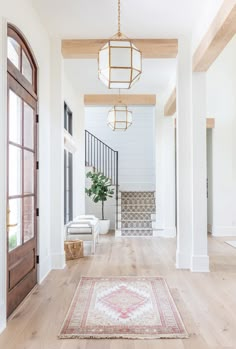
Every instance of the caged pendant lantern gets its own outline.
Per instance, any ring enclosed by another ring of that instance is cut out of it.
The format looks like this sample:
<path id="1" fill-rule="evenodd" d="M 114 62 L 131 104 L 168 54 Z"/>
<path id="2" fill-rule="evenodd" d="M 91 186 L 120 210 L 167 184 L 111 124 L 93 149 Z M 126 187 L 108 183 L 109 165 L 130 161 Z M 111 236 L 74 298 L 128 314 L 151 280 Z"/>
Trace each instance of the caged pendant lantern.
<path id="1" fill-rule="evenodd" d="M 108 112 L 107 125 L 114 131 L 126 131 L 132 124 L 132 113 L 133 112 L 128 109 L 127 105 L 122 104 L 121 98 L 117 105 L 113 106 L 113 108 Z"/>
<path id="2" fill-rule="evenodd" d="M 128 89 L 132 87 L 134 83 L 138 81 L 141 75 L 142 71 L 142 56 L 140 51 L 125 35 L 121 33 L 120 28 L 120 0 L 118 0 L 118 32 L 99 50 L 98 57 L 98 75 L 100 80 L 110 89 L 118 88 L 119 89 Z"/>

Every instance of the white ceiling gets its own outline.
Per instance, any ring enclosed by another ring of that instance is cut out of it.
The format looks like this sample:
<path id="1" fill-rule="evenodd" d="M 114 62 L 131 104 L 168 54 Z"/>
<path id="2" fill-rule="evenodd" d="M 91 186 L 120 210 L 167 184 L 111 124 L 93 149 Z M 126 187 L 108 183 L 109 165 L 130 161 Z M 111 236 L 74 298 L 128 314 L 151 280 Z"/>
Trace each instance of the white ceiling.
<path id="1" fill-rule="evenodd" d="M 137 38 L 173 37 L 175 38 L 182 34 L 190 34 L 203 14 L 217 3 L 221 3 L 223 0 L 125 0 L 121 0 L 121 31 L 130 37 Z M 31 0 L 35 7 L 51 34 L 65 38 L 106 38 L 110 37 L 117 32 L 117 0 Z"/>
<path id="2" fill-rule="evenodd" d="M 122 90 L 121 93 L 158 93 L 160 98 L 164 91 L 175 75 L 176 67 L 176 59 L 162 59 L 150 60 L 143 60 L 143 72 L 139 81 L 133 86 L 131 90 Z M 98 78 L 97 69 L 97 61 L 93 59 L 88 60 L 84 59 L 79 60 L 65 60 L 64 65 L 66 74 L 74 87 L 78 92 L 87 94 L 100 93 L 117 93 L 117 90 L 108 90 Z"/>
<path id="3" fill-rule="evenodd" d="M 223 0 L 121 0 L 121 31 L 130 38 L 177 38 L 181 35 L 194 35 L 201 26 L 201 20 L 204 20 L 205 13 L 213 13 L 213 10 L 221 4 Z M 64 38 L 109 38 L 117 32 L 117 0 L 31 0 L 33 4 L 40 16 L 42 21 L 52 36 Z M 140 81 L 129 91 L 125 91 L 125 93 L 156 93 L 160 96 L 166 95 L 175 78 L 176 64 L 176 60 L 172 59 L 158 60 L 143 60 L 143 73 Z M 65 70 L 68 77 L 74 87 L 81 93 L 117 93 L 117 91 L 106 89 L 98 79 L 97 74 L 97 64 L 96 60 L 91 59 L 89 60 L 65 60 Z"/>

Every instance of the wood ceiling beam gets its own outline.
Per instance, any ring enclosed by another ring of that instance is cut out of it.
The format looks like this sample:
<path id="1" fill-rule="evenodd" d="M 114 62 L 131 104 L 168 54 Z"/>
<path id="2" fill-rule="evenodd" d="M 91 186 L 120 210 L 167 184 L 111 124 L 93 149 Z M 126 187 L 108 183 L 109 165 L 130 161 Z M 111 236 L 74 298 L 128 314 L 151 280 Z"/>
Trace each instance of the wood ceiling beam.
<path id="1" fill-rule="evenodd" d="M 66 59 L 97 58 L 99 49 L 110 39 L 77 39 L 72 40 L 68 39 L 69 40 L 62 40 L 61 48 L 63 57 Z M 136 47 L 137 47 L 141 50 L 143 58 L 176 58 L 178 51 L 178 39 L 132 39 L 132 41 Z"/>
<path id="2" fill-rule="evenodd" d="M 195 52 L 193 56 L 193 72 L 206 72 L 221 53 L 229 42 L 233 37 L 236 33 L 236 0 L 225 0 L 218 13 L 214 19 L 207 32 Z M 176 111 L 176 100 L 173 99 L 173 91 L 166 104 L 165 109 L 165 116 L 172 116 Z"/>
<path id="3" fill-rule="evenodd" d="M 166 116 L 170 116 L 174 115 L 174 114 L 176 111 L 176 89 L 175 87 L 169 98 L 167 102 L 166 103 L 164 110 L 164 115 Z"/>
<path id="4" fill-rule="evenodd" d="M 211 129 L 215 128 L 215 119 L 213 118 L 206 118 L 206 127 L 207 129 Z M 176 129 L 176 119 L 174 119 L 174 125 Z"/>
<path id="5" fill-rule="evenodd" d="M 209 68 L 226 46 L 236 33 L 236 5 L 235 0 L 224 0 L 223 4 L 215 18 L 201 42 L 194 54 L 193 59 L 193 72 L 206 72 Z"/>
<path id="6" fill-rule="evenodd" d="M 122 104 L 131 105 L 152 105 L 152 106 L 156 105 L 156 95 L 148 95 L 144 94 L 140 95 L 130 95 L 132 94 L 127 95 L 121 94 L 123 95 L 109 94 L 98 94 L 96 95 L 85 95 L 84 98 L 84 105 L 87 106 L 102 106 Z"/>

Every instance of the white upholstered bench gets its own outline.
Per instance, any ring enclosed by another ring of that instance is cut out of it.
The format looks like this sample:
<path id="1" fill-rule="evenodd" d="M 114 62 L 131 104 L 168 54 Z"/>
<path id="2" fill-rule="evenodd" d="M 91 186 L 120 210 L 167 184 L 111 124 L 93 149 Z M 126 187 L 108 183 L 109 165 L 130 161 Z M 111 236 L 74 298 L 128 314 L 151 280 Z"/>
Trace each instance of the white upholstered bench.
<path id="1" fill-rule="evenodd" d="M 65 228 L 66 230 L 66 240 L 74 240 L 77 238 L 80 240 L 87 241 L 91 241 L 92 245 L 91 250 L 93 254 L 95 253 L 96 245 L 99 241 L 99 237 L 100 227 L 99 219 L 92 215 L 82 215 L 77 217 L 72 221 L 67 224 Z"/>

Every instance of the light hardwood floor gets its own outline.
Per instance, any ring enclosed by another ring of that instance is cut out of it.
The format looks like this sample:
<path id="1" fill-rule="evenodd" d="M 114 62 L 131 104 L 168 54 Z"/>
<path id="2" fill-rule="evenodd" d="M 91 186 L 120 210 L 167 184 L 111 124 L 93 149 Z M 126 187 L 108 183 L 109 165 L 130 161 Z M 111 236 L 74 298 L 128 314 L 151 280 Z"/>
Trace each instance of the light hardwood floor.
<path id="1" fill-rule="evenodd" d="M 51 272 L 42 285 L 38 286 L 17 311 L 8 323 L 8 327 L 0 337 L 0 349 L 7 349 L 158 349 L 205 349 L 209 348 L 220 349 L 236 349 L 236 249 L 224 243 L 224 239 L 217 239 L 209 238 L 209 249 L 211 264 L 211 273 L 192 273 L 188 271 L 176 270 L 174 265 L 175 259 L 175 239 L 147 238 L 120 238 L 116 239 L 112 236 L 106 236 L 101 238 L 95 257 L 88 257 L 68 263 L 66 269 Z M 190 339 L 151 340 L 58 340 L 57 336 L 81 275 L 99 276 L 104 275 L 131 275 L 162 276 L 166 278 L 170 289 L 190 336 Z"/>

